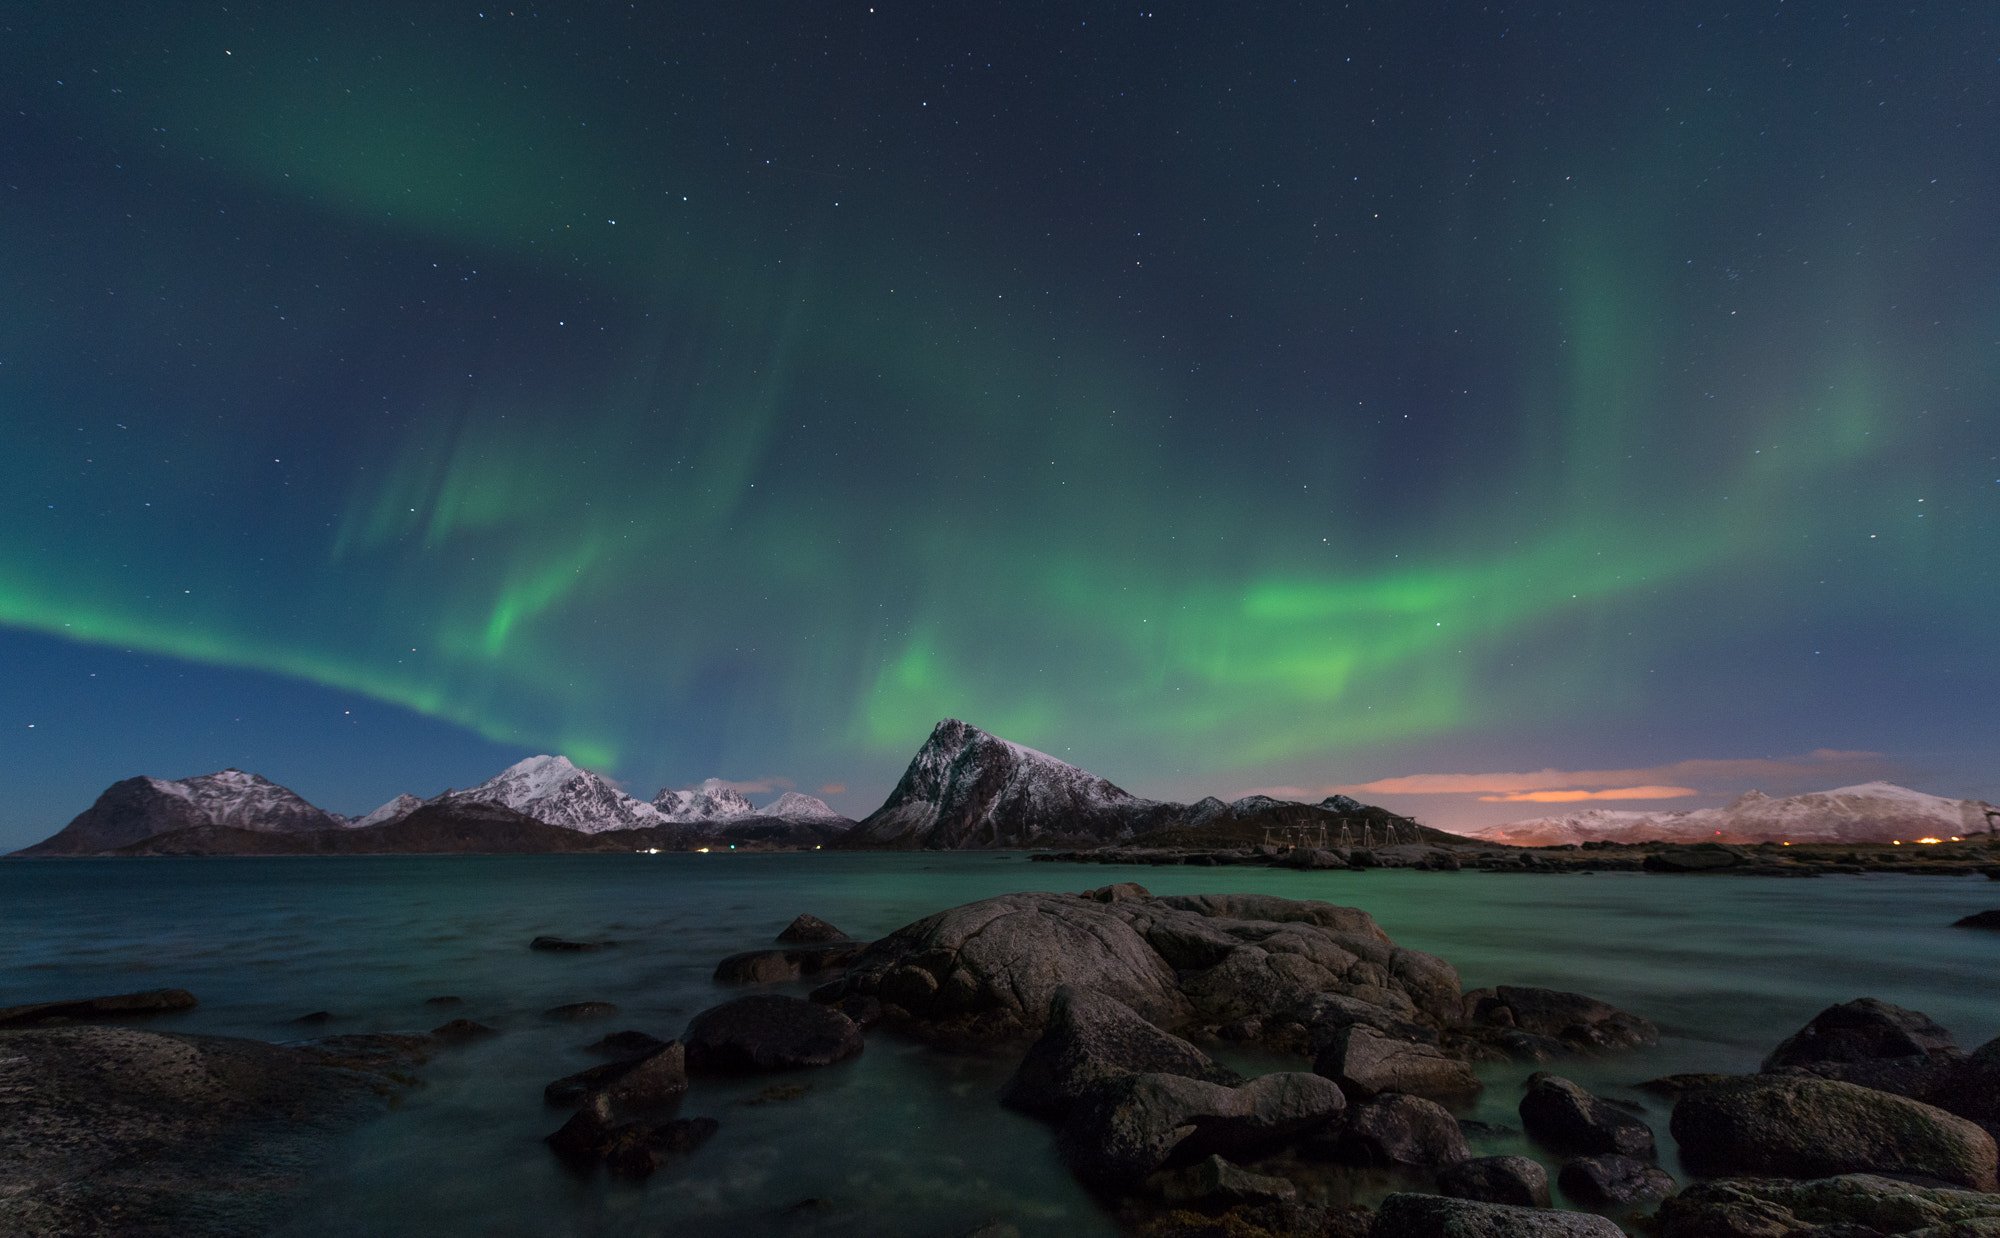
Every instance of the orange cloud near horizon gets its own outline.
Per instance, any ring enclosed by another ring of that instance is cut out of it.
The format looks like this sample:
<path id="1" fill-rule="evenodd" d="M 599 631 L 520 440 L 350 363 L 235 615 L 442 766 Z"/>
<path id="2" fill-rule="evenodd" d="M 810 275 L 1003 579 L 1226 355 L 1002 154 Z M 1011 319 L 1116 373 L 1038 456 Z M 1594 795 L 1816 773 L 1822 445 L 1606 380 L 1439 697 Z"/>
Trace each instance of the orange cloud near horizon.
<path id="1" fill-rule="evenodd" d="M 1566 798 L 1665 798 L 1625 794 L 1632 789 L 1674 787 L 1677 794 L 1700 794 L 1679 784 L 1752 779 L 1789 779 L 1821 777 L 1838 772 L 1861 773 L 1880 767 L 1880 753 L 1856 751 L 1846 752 L 1822 749 L 1799 759 L 1697 759 L 1646 769 L 1568 771 L 1549 769 L 1526 773 L 1422 774 L 1383 779 L 1331 789 L 1346 794 L 1476 795 L 1510 799 L 1534 793 L 1576 790 L 1580 793 Z M 1582 792 L 1592 788 L 1625 788 L 1618 794 Z"/>
<path id="2" fill-rule="evenodd" d="M 1605 790 L 1542 790 L 1500 795 L 1480 795 L 1481 802 L 1518 802 L 1559 803 L 1592 800 L 1644 800 L 1678 798 L 1701 794 L 1696 789 L 1687 787 L 1651 785 Z"/>

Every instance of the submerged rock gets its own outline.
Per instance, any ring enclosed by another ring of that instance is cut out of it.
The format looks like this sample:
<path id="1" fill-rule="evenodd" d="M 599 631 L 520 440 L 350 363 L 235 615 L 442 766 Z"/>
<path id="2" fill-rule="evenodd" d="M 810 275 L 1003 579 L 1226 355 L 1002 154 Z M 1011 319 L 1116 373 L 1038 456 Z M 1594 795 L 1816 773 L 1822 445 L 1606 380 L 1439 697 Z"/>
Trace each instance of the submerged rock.
<path id="1" fill-rule="evenodd" d="M 826 1066 L 860 1054 L 864 1046 L 859 1026 L 839 1011 L 799 998 L 774 994 L 761 994 L 739 998 L 704 1011 L 693 1018 L 684 1036 L 687 1066 L 695 1071 L 753 1072 Z"/>
<path id="2" fill-rule="evenodd" d="M 1649 1046 L 1658 1043 L 1658 1028 L 1647 1020 L 1581 994 L 1523 986 L 1499 986 L 1491 990 L 1481 990 L 1465 995 L 1466 1015 L 1476 1024 L 1514 1029 L 1561 1043 L 1571 1051 L 1588 1052 Z"/>
<path id="3" fill-rule="evenodd" d="M 678 1040 L 663 1044 L 643 1056 L 609 1062 L 554 1081 L 544 1089 L 545 1103 L 561 1106 L 587 1104 L 592 1096 L 601 1096 L 614 1106 L 626 1108 L 658 1107 L 679 1099 L 688 1089 L 684 1047 Z"/>
<path id="4" fill-rule="evenodd" d="M 615 1123 L 610 1106 L 600 1098 L 579 1110 L 565 1125 L 544 1139 L 549 1148 L 574 1171 L 587 1174 L 600 1163 L 615 1176 L 638 1180 L 650 1175 L 668 1158 L 694 1151 L 720 1128 L 715 1119 L 703 1117 L 657 1121 L 638 1119 Z"/>
<path id="5" fill-rule="evenodd" d="M 594 942 L 564 939 L 551 936 L 536 936 L 529 944 L 529 948 L 536 951 L 566 953 L 597 952 L 607 948 L 614 943 L 606 942 Z"/>
<path id="6" fill-rule="evenodd" d="M 1073 985 L 1062 985 L 1052 997 L 1046 1029 L 1027 1054 L 1002 1093 L 1003 1104 L 1047 1118 L 1060 1118 L 1093 1088 L 1117 1077 L 1138 1073 L 1171 1074 L 1232 1087 L 1243 1083 L 1241 1076 L 1215 1062 L 1190 1043 L 1153 1026 L 1117 1000 Z"/>
<path id="7" fill-rule="evenodd" d="M 560 1021 L 581 1021 L 614 1016 L 619 1013 L 619 1007 L 612 1003 L 601 1001 L 586 1001 L 557 1006 L 543 1012 L 544 1017 Z"/>
<path id="8" fill-rule="evenodd" d="M 1520 1207 L 1441 1196 L 1399 1193 L 1386 1197 L 1369 1232 L 1369 1238 L 1625 1238 L 1622 1230 L 1607 1218 L 1587 1213 Z"/>
<path id="9" fill-rule="evenodd" d="M 635 1030 L 627 1030 L 608 1034 L 584 1048 L 586 1051 L 609 1057 L 622 1058 L 643 1057 L 669 1043 L 647 1033 Z"/>
<path id="10" fill-rule="evenodd" d="M 2000 908 L 1971 914 L 1953 922 L 1952 927 L 1960 927 L 1986 929 L 2000 929 Z M 1991 876 L 2000 876 L 2000 870 L 1996 870 Z"/>
<path id="11" fill-rule="evenodd" d="M 169 988 L 122 994 L 0 1008 L 0 1029 L 40 1027 L 178 1012 L 196 1008 L 197 999 L 186 990 Z"/>
<path id="12" fill-rule="evenodd" d="M 1972 1121 L 1911 1099 L 1838 1081 L 1787 1075 L 1734 1077 L 1682 1097 L 1673 1110 L 1671 1129 L 1687 1168 L 1702 1175 L 1766 1174 L 1794 1177 L 1818 1177 L 1857 1173 L 1914 1174 L 1981 1191 L 1995 1190 L 1996 1148 L 1993 1136 Z"/>
<path id="13" fill-rule="evenodd" d="M 430 1035 L 438 1040 L 448 1044 L 461 1044 L 499 1034 L 497 1029 L 469 1019 L 460 1018 L 452 1020 L 431 1030 Z"/>

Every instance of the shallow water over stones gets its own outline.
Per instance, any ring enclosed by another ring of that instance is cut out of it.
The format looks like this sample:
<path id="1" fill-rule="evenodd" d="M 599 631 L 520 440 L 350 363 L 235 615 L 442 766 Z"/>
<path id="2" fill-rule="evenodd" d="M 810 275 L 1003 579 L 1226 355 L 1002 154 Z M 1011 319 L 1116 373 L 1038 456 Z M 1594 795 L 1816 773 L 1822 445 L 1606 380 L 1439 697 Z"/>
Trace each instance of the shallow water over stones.
<path id="1" fill-rule="evenodd" d="M 435 994 L 461 996 L 451 1011 L 502 1032 L 443 1051 L 423 1071 L 427 1086 L 347 1140 L 310 1185 L 287 1233 L 568 1235 L 616 1237 L 655 1233 L 944 1235 L 1003 1219 L 1027 1234 L 1108 1234 L 1112 1227 L 1056 1159 L 1053 1129 L 996 1103 L 1013 1061 L 948 1055 L 875 1030 L 859 1059 L 778 1079 L 798 1088 L 768 1097 L 772 1077 L 699 1079 L 677 1112 L 718 1121 L 715 1137 L 638 1185 L 568 1174 L 540 1141 L 570 1115 L 542 1104 L 544 1085 L 603 1061 L 583 1049 L 608 1032 L 630 1028 L 671 1039 L 697 1011 L 747 991 L 803 993 L 822 977 L 747 989 L 717 985 L 711 973 L 725 955 L 767 947 L 802 912 L 866 941 L 943 908 L 1000 893 L 1138 880 L 1158 894 L 1240 891 L 1323 899 L 1368 910 L 1399 945 L 1442 955 L 1468 986 L 1535 985 L 1589 993 L 1660 1024 L 1659 1046 L 1554 1068 L 1600 1095 L 1638 1103 L 1662 1142 L 1661 1165 L 1678 1174 L 1663 1101 L 1628 1085 L 1678 1071 L 1745 1071 L 1825 1006 L 1866 995 L 1925 1012 L 1970 1048 L 2000 1033 L 1987 979 L 2000 963 L 2000 935 L 1951 930 L 1952 922 L 1993 902 L 1992 884 L 1978 878 L 1832 877 L 1813 882 L 1608 874 L 1594 876 L 1212 869 L 1077 870 L 987 854 L 831 855 L 826 854 L 45 861 L 0 865 L 0 1006 L 165 987 L 193 990 L 201 1006 L 145 1025 L 277 1040 L 355 1032 L 428 1030 L 441 1020 Z M 1509 1130 L 1529 1065 L 1480 1065 L 1487 1089 L 1467 1115 L 1502 1129 L 1472 1139 L 1475 1154 L 1542 1153 Z M 1224 1043 L 1203 1048 L 1243 1074 L 1308 1068 L 1300 1057 L 1258 1054 Z M 617 1017 L 580 1026 L 547 1019 L 543 1011 L 586 1000 L 616 1003 Z M 587 953 L 529 951 L 535 936 L 617 944 Z M 1386 1179 L 1361 1185 L 1363 1200 L 1394 1188 Z M 290 1021 L 322 1010 L 334 1017 L 308 1027 Z"/>

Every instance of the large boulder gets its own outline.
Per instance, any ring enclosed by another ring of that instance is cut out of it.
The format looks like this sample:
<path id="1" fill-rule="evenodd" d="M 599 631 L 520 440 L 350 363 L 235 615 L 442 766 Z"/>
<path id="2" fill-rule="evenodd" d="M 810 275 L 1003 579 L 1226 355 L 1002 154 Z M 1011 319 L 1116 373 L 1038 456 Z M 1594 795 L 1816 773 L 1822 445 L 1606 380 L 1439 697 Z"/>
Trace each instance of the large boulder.
<path id="1" fill-rule="evenodd" d="M 1547 1170 L 1532 1158 L 1515 1154 L 1474 1158 L 1448 1165 L 1437 1174 L 1436 1185 L 1440 1195 L 1522 1207 L 1549 1207 L 1551 1200 Z"/>
<path id="2" fill-rule="evenodd" d="M 1653 1132 L 1643 1121 L 1601 1100 L 1570 1080 L 1540 1072 L 1530 1077 L 1528 1089 L 1517 1107 L 1527 1134 L 1556 1151 L 1573 1154 L 1614 1154 L 1651 1159 L 1657 1154 Z"/>
<path id="3" fill-rule="evenodd" d="M 830 923 L 809 914 L 801 914 L 776 936 L 778 941 L 790 944 L 811 944 L 850 941 L 851 937 Z"/>
<path id="4" fill-rule="evenodd" d="M 12 1235 L 140 1233 L 192 1238 L 265 1232 L 278 1226 L 287 1199 L 318 1156 L 330 1153 L 338 1132 L 378 1113 L 406 1087 L 407 1071 L 431 1043 L 423 1037 L 352 1037 L 330 1047 L 285 1046 L 225 1037 L 149 1032 L 115 1025 L 0 1031 L 0 1232 Z"/>
<path id="5" fill-rule="evenodd" d="M 1186 1204 L 1204 1208 L 1225 1207 L 1241 1204 L 1287 1203 L 1297 1198 L 1297 1188 L 1286 1178 L 1255 1174 L 1238 1166 L 1219 1155 L 1212 1155 L 1205 1160 L 1186 1168 L 1161 1175 L 1156 1182 L 1168 1204 Z"/>
<path id="6" fill-rule="evenodd" d="M 1345 1099 L 1333 1083 L 1311 1074 L 1281 1071 L 1233 1088 L 1176 1075 L 1155 1073 L 1124 1075 L 1101 1084 L 1074 1106 L 1058 1135 L 1058 1152 L 1080 1178 L 1103 1185 L 1133 1185 L 1165 1166 L 1190 1163 L 1212 1154 L 1246 1160 L 1325 1124 L 1343 1111 Z"/>
<path id="7" fill-rule="evenodd" d="M 1353 1101 L 1366 1101 L 1386 1092 L 1406 1093 L 1432 1099 L 1465 1097 L 1477 1093 L 1483 1086 L 1464 1062 L 1445 1056 L 1438 1048 L 1385 1034 L 1374 1027 L 1357 1023 L 1340 1030 L 1316 1057 L 1314 1072 L 1334 1080 Z"/>
<path id="8" fill-rule="evenodd" d="M 1594 1214 L 1521 1207 L 1441 1196 L 1399 1193 L 1386 1197 L 1370 1229 L 1368 1238 L 1624 1238 L 1622 1229 L 1606 1218 Z"/>
<path id="9" fill-rule="evenodd" d="M 1759 1075 L 1728 1079 L 1685 1096 L 1675 1105 L 1670 1127 L 1686 1167 L 1702 1175 L 1762 1174 L 1806 1178 L 1858 1173 L 1919 1175 L 1985 1192 L 1996 1189 L 1996 1148 L 1993 1136 L 1972 1121 L 1911 1099 L 1838 1081 L 1791 1075 Z"/>
<path id="10" fill-rule="evenodd" d="M 877 998 L 918 1036 L 947 1043 L 987 1043 L 1023 1039 L 1043 1030 L 1056 989 L 1067 982 L 1111 996 L 1151 1022 L 1171 1026 L 1184 1022 L 1192 1010 L 1177 988 L 1174 971 L 1110 905 L 1066 895 L 1029 893 L 1000 896 L 945 910 L 904 927 L 866 948 L 842 980 L 815 992 L 815 1000 L 835 1001 L 852 992 Z"/>
<path id="11" fill-rule="evenodd" d="M 1325 1132 L 1316 1143 L 1316 1149 L 1346 1163 L 1429 1172 L 1470 1159 L 1471 1153 L 1459 1123 L 1443 1106 L 1420 1097 L 1391 1093 L 1350 1109 L 1343 1127 Z"/>
<path id="12" fill-rule="evenodd" d="M 1072 985 L 1059 986 L 1052 999 L 1046 1029 L 1027 1054 L 1003 1092 L 1002 1101 L 1009 1106 L 1044 1117 L 1060 1118 L 1092 1089 L 1112 1079 L 1134 1073 L 1170 1074 L 1233 1087 L 1243 1083 L 1241 1075 L 1216 1063 L 1190 1043 L 1153 1026 L 1116 999 Z"/>
<path id="13" fill-rule="evenodd" d="M 761 994 L 739 998 L 696 1014 L 684 1034 L 687 1067 L 692 1070 L 731 1073 L 793 1069 L 824 1066 L 858 1055 L 864 1047 L 860 1028 L 842 1012 L 799 998 L 775 994 Z"/>
<path id="14" fill-rule="evenodd" d="M 1946 1226 L 2000 1222 L 2000 1198 L 1984 1193 L 1927 1187 L 1877 1175 L 1854 1174 L 1804 1180 L 1762 1178 L 1724 1179 L 1693 1183 L 1661 1205 L 1658 1213 L 1663 1238 L 1753 1238 L 1807 1232 L 1821 1226 L 1854 1226 L 1876 1234 L 1909 1234 Z"/>
<path id="15" fill-rule="evenodd" d="M 1824 1062 L 1857 1063 L 1934 1055 L 1957 1056 L 1960 1052 L 1949 1032 L 1923 1014 L 1868 997 L 1825 1008 L 1800 1030 L 1779 1044 L 1764 1060 L 1761 1069 L 1767 1074 L 1784 1068 Z"/>

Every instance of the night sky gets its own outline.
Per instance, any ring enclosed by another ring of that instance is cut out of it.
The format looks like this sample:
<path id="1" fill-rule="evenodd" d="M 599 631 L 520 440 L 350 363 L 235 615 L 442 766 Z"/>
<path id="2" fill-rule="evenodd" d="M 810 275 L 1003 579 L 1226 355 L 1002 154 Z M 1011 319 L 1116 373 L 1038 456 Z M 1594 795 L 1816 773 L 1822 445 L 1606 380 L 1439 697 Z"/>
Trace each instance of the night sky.
<path id="1" fill-rule="evenodd" d="M 482 779 L 525 754 L 560 751 L 649 795 L 713 776 L 871 811 L 937 719 L 955 715 L 1157 797 L 1353 789 L 1444 826 L 1517 819 L 1588 794 L 1599 807 L 1698 808 L 1754 785 L 1777 795 L 1885 776 L 1933 793 L 2000 799 L 2000 22 L 1991 6 L 1302 4 L 1197 5 L 814 3 L 632 5 L 5 3 L 0 28 L 0 846 L 43 838 L 116 778 L 250 768 L 343 813 Z"/>

